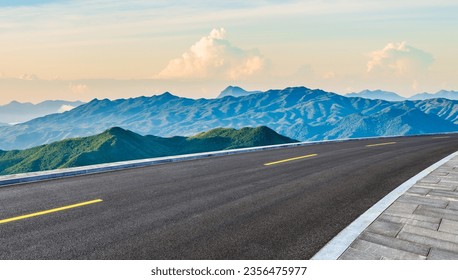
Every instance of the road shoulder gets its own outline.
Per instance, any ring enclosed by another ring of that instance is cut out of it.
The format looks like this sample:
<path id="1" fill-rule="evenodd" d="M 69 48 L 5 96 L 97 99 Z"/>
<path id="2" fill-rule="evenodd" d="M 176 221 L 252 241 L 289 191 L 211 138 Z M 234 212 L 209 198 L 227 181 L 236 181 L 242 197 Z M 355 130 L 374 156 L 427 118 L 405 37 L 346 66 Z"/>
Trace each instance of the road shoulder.
<path id="1" fill-rule="evenodd" d="M 455 152 L 421 172 L 398 187 L 372 207 L 341 232 L 317 253 L 312 259 L 317 260 L 349 259 L 353 260 L 366 259 L 406 259 L 410 260 L 421 259 L 458 259 L 458 152 Z"/>

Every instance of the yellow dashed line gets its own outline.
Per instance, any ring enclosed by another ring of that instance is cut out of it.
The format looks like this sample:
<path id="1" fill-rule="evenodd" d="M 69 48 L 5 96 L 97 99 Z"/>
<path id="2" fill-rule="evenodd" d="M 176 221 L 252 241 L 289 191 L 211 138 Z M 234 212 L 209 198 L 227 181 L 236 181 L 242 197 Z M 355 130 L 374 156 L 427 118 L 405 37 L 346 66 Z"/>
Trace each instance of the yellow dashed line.
<path id="1" fill-rule="evenodd" d="M 398 142 L 384 142 L 386 143 L 381 143 L 366 145 L 366 147 L 374 147 L 378 146 L 391 145 L 396 143 Z"/>
<path id="2" fill-rule="evenodd" d="M 313 157 L 318 155 L 316 154 L 308 154 L 310 155 L 306 155 L 298 157 L 290 158 L 273 162 L 266 163 L 263 165 L 267 166 L 281 163 L 297 160 L 307 158 Z"/>
<path id="3" fill-rule="evenodd" d="M 25 215 L 15 217 L 6 219 L 0 220 L 0 224 L 2 224 L 20 220 L 34 217 L 53 213 L 70 209 L 84 206 L 104 201 L 100 199 L 95 199 L 97 200 L 93 200 L 85 202 L 70 205 L 52 209 L 33 213 Z"/>

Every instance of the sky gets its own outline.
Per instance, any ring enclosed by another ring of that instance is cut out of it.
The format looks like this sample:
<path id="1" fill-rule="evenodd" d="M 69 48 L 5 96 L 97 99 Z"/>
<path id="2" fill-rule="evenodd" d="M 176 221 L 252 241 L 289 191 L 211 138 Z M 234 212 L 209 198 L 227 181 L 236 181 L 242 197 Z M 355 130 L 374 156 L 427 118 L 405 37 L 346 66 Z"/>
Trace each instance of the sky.
<path id="1" fill-rule="evenodd" d="M 299 85 L 339 93 L 357 92 L 365 89 L 394 91 L 405 97 L 422 92 L 436 92 L 440 90 L 458 90 L 458 2 L 454 0 L 383 0 L 311 0 L 295 1 L 255 0 L 251 1 L 169 0 L 146 1 L 68 0 L 0 0 L 0 105 L 15 100 L 34 103 L 51 99 L 77 100 L 88 101 L 95 98 L 125 98 L 158 94 L 168 91 L 176 95 L 194 98 L 215 98 L 227 85 L 237 85 L 249 90 L 265 90 Z"/>

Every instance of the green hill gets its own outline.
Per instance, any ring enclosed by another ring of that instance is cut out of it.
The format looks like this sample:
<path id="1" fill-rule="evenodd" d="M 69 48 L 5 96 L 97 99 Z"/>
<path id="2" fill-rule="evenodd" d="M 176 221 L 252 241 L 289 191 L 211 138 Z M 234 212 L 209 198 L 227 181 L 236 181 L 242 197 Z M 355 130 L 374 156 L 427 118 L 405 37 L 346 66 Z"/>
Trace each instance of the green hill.
<path id="1" fill-rule="evenodd" d="M 24 150 L 0 151 L 0 175 L 39 171 L 120 161 L 157 157 L 203 152 L 248 147 L 297 142 L 297 141 L 281 135 L 267 127 L 263 126 L 255 128 L 243 128 L 239 130 L 224 128 L 218 128 L 190 137 L 183 137 L 177 136 L 169 138 L 164 138 L 150 135 L 142 136 L 133 132 L 117 127 L 111 128 L 100 134 L 94 136 L 64 140 Z"/>

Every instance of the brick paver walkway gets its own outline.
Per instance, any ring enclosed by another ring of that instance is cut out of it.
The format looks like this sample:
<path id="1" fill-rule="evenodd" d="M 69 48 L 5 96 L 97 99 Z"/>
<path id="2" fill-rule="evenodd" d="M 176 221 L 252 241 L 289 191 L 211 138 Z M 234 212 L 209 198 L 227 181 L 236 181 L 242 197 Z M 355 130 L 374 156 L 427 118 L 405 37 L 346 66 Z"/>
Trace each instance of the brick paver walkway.
<path id="1" fill-rule="evenodd" d="M 338 259 L 406 259 L 410 260 L 433 259 L 458 259 L 458 155 L 431 173 L 411 187 L 407 192 L 400 197 L 388 208 L 367 228 L 363 232 Z"/>

